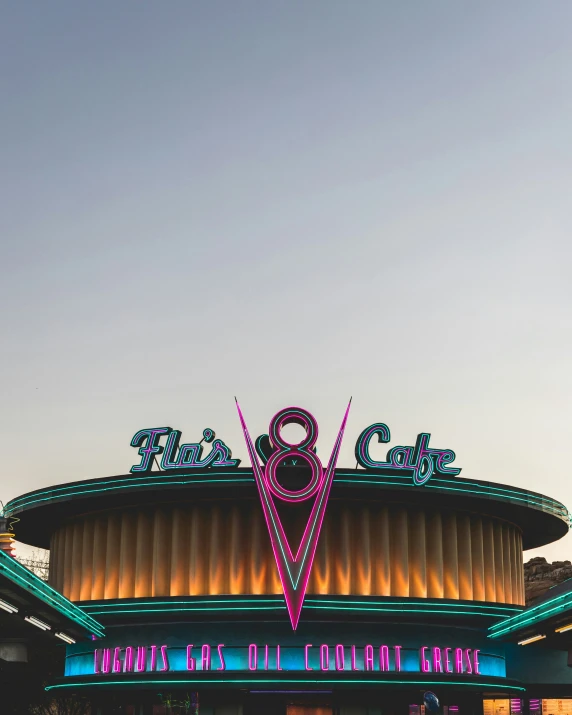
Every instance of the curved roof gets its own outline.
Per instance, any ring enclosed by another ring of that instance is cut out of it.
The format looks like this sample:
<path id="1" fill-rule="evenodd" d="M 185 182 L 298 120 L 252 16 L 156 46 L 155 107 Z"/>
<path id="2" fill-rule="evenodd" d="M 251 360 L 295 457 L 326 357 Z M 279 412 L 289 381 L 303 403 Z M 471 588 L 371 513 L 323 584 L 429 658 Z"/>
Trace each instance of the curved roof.
<path id="1" fill-rule="evenodd" d="M 572 579 L 568 579 L 560 584 L 554 586 L 519 613 L 497 622 L 489 628 L 489 638 L 516 641 L 530 637 L 540 633 L 543 639 L 548 638 L 548 645 L 565 650 L 570 648 L 570 640 L 572 621 Z M 560 628 L 564 629 L 565 636 L 560 635 Z"/>
<path id="2" fill-rule="evenodd" d="M 4 604 L 2 616 L 6 616 L 5 611 L 13 611 L 11 615 L 17 614 L 18 618 L 3 619 L 2 626 L 2 634 L 6 637 L 14 634 L 10 629 L 16 619 L 21 626 L 26 617 L 41 616 L 50 635 L 63 628 L 77 637 L 83 637 L 93 634 L 99 637 L 104 636 L 105 630 L 100 623 L 37 576 L 11 556 L 0 550 L 0 595 Z"/>
<path id="3" fill-rule="evenodd" d="M 18 540 L 48 549 L 50 535 L 61 521 L 88 513 L 145 504 L 170 503 L 197 498 L 204 499 L 257 499 L 256 488 L 251 468 L 227 468 L 223 469 L 194 469 L 153 472 L 141 475 L 130 474 L 77 481 L 33 491 L 11 500 L 5 507 L 5 515 L 19 515 Z M 475 513 L 505 519 L 522 529 L 524 549 L 539 547 L 561 538 L 569 531 L 570 513 L 563 504 L 542 494 L 497 483 L 459 478 L 434 477 L 422 486 L 415 486 L 409 476 L 385 476 L 374 470 L 338 468 L 335 473 L 330 499 L 374 500 L 431 506 Z"/>

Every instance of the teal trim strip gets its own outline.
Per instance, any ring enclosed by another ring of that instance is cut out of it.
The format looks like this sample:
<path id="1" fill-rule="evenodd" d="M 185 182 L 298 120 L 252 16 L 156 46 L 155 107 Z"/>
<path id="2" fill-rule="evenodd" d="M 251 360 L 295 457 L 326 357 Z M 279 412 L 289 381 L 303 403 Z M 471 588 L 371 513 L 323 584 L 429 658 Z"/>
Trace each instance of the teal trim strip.
<path id="1" fill-rule="evenodd" d="M 429 605 L 447 610 L 451 608 L 466 608 L 483 610 L 519 612 L 523 607 L 498 604 L 483 603 L 482 605 L 477 602 L 442 601 L 441 599 L 434 599 L 412 600 L 405 598 L 401 600 L 385 601 L 358 601 L 343 599 L 338 599 L 329 597 L 323 598 L 316 598 L 308 597 L 305 602 L 329 603 L 342 605 L 348 603 L 354 605 L 374 605 L 382 607 L 389 606 L 401 608 L 408 608 L 412 606 L 419 606 L 423 608 Z"/>
<path id="2" fill-rule="evenodd" d="M 498 638 L 504 635 L 518 631 L 535 623 L 539 623 L 572 608 L 572 589 L 571 591 L 544 602 L 534 607 L 526 609 L 519 614 L 499 622 L 489 628 L 489 638 Z"/>
<path id="3" fill-rule="evenodd" d="M 422 608 L 417 609 L 404 607 L 391 609 L 387 608 L 373 607 L 364 607 L 360 608 L 354 607 L 346 607 L 340 606 L 336 609 L 328 606 L 315 605 L 307 604 L 306 607 L 310 609 L 333 610 L 373 612 L 400 613 L 419 613 L 426 614 L 431 613 L 445 615 L 469 615 L 482 616 L 486 615 L 491 616 L 502 616 L 507 614 L 502 613 L 498 614 L 472 610 L 453 610 Z"/>
<path id="4" fill-rule="evenodd" d="M 542 509 L 560 513 L 565 516 L 569 515 L 568 509 L 560 502 L 544 495 L 515 488 L 508 488 L 504 485 L 496 486 L 487 482 L 472 481 L 462 478 L 449 479 L 438 477 L 432 477 L 425 485 L 417 488 L 459 491 L 512 500 L 525 501 Z M 369 477 L 364 480 L 356 480 L 355 476 L 362 475 L 361 469 L 354 473 L 345 473 L 341 469 L 336 474 L 336 481 L 373 484 L 379 483 L 382 479 L 385 485 L 411 487 L 415 486 L 410 477 L 387 476 L 376 474 L 372 471 L 368 472 L 364 470 L 363 475 Z M 347 479 L 340 479 L 347 476 Z"/>
<path id="5" fill-rule="evenodd" d="M 158 472 L 153 473 L 152 476 L 104 480 L 93 482 L 78 482 L 62 487 L 37 491 L 12 500 L 7 504 L 4 510 L 5 514 L 9 515 L 15 511 L 27 508 L 31 505 L 47 501 L 55 501 L 74 497 L 79 495 L 141 487 L 173 485 L 186 485 L 194 483 L 198 484 L 237 483 L 253 482 L 253 478 L 246 477 L 242 478 L 232 476 L 226 479 L 213 479 L 212 476 L 218 474 L 210 471 L 205 479 L 196 474 L 188 475 L 179 475 L 175 477 L 163 476 L 157 481 Z M 43 494 L 55 493 L 62 492 L 56 496 L 39 497 Z M 101 488 L 100 484 L 112 484 L 113 486 Z M 89 487 L 84 489 L 79 487 Z"/>
<path id="6" fill-rule="evenodd" d="M 199 485 L 236 484 L 255 483 L 250 469 L 215 471 L 209 469 L 169 476 L 166 472 L 154 472 L 150 474 L 82 481 L 48 489 L 38 490 L 11 500 L 4 508 L 7 515 L 47 501 L 57 501 L 81 495 L 167 485 L 183 486 L 195 484 Z M 383 487 L 399 486 L 404 488 L 429 489 L 440 491 L 457 492 L 481 496 L 509 502 L 520 502 L 531 507 L 553 514 L 568 522 L 570 518 L 569 512 L 564 505 L 553 499 L 534 492 L 487 483 L 456 478 L 447 479 L 434 477 L 422 487 L 416 487 L 410 477 L 389 476 L 378 474 L 373 471 L 359 470 L 355 472 L 336 470 L 335 483 L 354 485 L 359 484 Z"/>
<path id="7" fill-rule="evenodd" d="M 384 601 L 372 599 L 368 601 L 343 598 L 324 598 L 308 597 L 305 601 L 305 608 L 313 610 L 322 610 L 331 612 L 378 613 L 410 613 L 452 615 L 464 615 L 485 617 L 504 618 L 520 613 L 522 607 L 491 604 L 479 604 L 475 602 L 443 602 L 439 600 L 429 599 L 421 601 L 408 599 Z M 215 597 L 189 600 L 176 599 L 155 601 L 131 599 L 110 603 L 103 601 L 83 605 L 84 610 L 95 615 L 133 614 L 141 613 L 204 612 L 281 611 L 286 608 L 283 597 L 271 598 L 230 598 L 223 599 Z"/>
<path id="8" fill-rule="evenodd" d="M 95 615 L 108 615 L 121 614 L 174 612 L 230 612 L 253 611 L 276 611 L 278 606 L 244 607 L 234 607 L 208 606 L 199 608 L 192 607 L 190 608 L 181 607 L 168 609 L 169 608 L 157 609 L 153 608 L 147 609 L 136 608 L 124 609 L 119 608 L 111 610 L 95 610 L 89 611 Z"/>
<path id="9" fill-rule="evenodd" d="M 44 602 L 89 632 L 101 637 L 105 636 L 105 629 L 101 624 L 43 581 L 12 557 L 0 550 L 0 573 Z"/>
<path id="10" fill-rule="evenodd" d="M 434 477 L 422 486 L 417 488 L 464 492 L 503 500 L 524 502 L 528 505 L 557 515 L 566 520 L 570 517 L 567 508 L 559 502 L 549 497 L 524 490 L 497 487 L 487 483 L 474 482 L 463 479 L 444 479 Z M 365 479 L 356 479 L 354 475 L 340 472 L 336 476 L 336 481 L 344 483 L 377 485 L 383 478 L 383 486 L 415 487 L 410 477 L 405 477 L 395 482 L 396 476 L 388 477 L 364 472 Z"/>
<path id="11" fill-rule="evenodd" d="M 519 691 L 525 691 L 525 687 L 513 685 L 506 685 L 501 682 L 493 683 L 476 680 L 472 682 L 456 681 L 408 680 L 399 680 L 387 678 L 373 677 L 369 679 L 346 679 L 342 678 L 332 679 L 284 679 L 272 680 L 251 678 L 245 672 L 243 677 L 238 678 L 210 679 L 191 678 L 167 679 L 158 679 L 116 680 L 100 680 L 89 682 L 56 684 L 45 688 L 46 692 L 52 689 L 105 686 L 115 686 L 122 687 L 126 685 L 158 685 L 187 683 L 210 685 L 216 686 L 221 683 L 242 685 L 259 684 L 274 685 L 294 684 L 317 685 L 329 684 L 336 685 L 345 684 L 349 685 L 356 684 L 367 684 L 371 685 L 382 684 L 396 684 L 426 686 L 456 686 L 494 688 Z"/>
<path id="12" fill-rule="evenodd" d="M 87 603 L 82 607 L 87 611 L 99 608 L 104 608 L 106 612 L 117 608 L 135 610 L 139 610 L 141 606 L 149 606 L 154 607 L 149 610 L 163 610 L 168 611 L 175 610 L 186 606 L 193 607 L 212 606 L 218 609 L 226 605 L 233 608 L 238 604 L 248 604 L 246 607 L 255 609 L 260 605 L 269 608 L 281 608 L 285 606 L 284 599 L 279 597 L 275 599 L 243 599 L 239 598 L 235 599 L 230 598 L 225 600 L 216 598 L 210 599 L 201 599 L 185 601 L 178 600 L 175 598 L 169 601 L 147 601 L 143 599 L 123 599 L 117 602 L 109 603 L 105 601 L 99 601 L 95 603 Z"/>

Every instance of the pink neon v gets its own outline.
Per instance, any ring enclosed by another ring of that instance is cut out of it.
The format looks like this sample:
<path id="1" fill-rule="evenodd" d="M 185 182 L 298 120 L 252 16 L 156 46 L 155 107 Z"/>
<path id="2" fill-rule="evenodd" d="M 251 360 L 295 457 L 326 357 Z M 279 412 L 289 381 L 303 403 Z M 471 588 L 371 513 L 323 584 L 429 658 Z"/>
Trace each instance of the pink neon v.
<path id="1" fill-rule="evenodd" d="M 297 628 L 300 615 L 323 521 L 351 403 L 350 399 L 326 470 L 322 478 L 308 522 L 295 557 L 293 556 L 273 498 L 259 462 L 258 457 L 237 400 L 237 407 L 262 505 L 289 614 L 293 629 Z"/>

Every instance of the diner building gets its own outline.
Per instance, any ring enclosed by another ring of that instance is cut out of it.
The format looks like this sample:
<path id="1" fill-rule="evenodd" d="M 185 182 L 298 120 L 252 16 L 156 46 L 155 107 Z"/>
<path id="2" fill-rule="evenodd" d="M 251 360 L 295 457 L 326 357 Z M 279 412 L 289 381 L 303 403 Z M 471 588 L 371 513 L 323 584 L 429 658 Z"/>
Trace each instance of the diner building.
<path id="1" fill-rule="evenodd" d="M 77 693 L 89 698 L 92 715 L 171 715 L 177 712 L 210 715 L 419 715 L 551 715 L 572 712 L 572 671 L 568 654 L 572 635 L 572 588 L 568 581 L 525 608 L 523 551 L 549 544 L 569 532 L 569 512 L 560 502 L 542 494 L 481 479 L 464 479 L 452 465 L 454 452 L 429 447 L 429 435 L 423 432 L 412 447 L 393 447 L 384 462 L 372 460 L 373 441 L 389 442 L 389 428 L 381 422 L 362 431 L 355 445 L 356 467 L 337 465 L 347 413 L 332 451 L 321 460 L 315 450 L 317 423 L 307 411 L 289 407 L 273 419 L 268 433 L 252 441 L 240 412 L 250 464 L 241 465 L 209 428 L 197 444 L 180 445 L 180 433 L 168 427 L 139 431 L 132 440 L 140 460 L 129 473 L 50 486 L 17 497 L 6 505 L 6 516 L 20 519 L 15 528 L 18 540 L 50 551 L 49 583 L 43 591 L 8 554 L 0 552 L 0 606 L 1 625 L 18 623 L 9 638 L 23 642 L 35 630 L 47 638 L 64 633 L 65 665 L 46 685 L 52 695 Z M 291 422 L 302 426 L 308 438 L 295 444 L 284 441 L 281 430 Z M 41 621 L 47 630 L 22 619 L 23 614 Z"/>

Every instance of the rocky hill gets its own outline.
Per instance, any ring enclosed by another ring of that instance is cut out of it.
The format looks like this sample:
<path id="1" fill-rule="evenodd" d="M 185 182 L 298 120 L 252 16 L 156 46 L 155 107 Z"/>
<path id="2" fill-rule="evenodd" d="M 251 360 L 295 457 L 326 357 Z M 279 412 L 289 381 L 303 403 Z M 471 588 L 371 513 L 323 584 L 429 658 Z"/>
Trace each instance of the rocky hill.
<path id="1" fill-rule="evenodd" d="M 544 593 L 550 588 L 572 577 L 572 565 L 571 561 L 556 561 L 549 564 L 544 557 L 534 557 L 524 564 L 525 596 L 527 605 L 533 600 Z"/>

